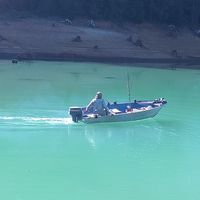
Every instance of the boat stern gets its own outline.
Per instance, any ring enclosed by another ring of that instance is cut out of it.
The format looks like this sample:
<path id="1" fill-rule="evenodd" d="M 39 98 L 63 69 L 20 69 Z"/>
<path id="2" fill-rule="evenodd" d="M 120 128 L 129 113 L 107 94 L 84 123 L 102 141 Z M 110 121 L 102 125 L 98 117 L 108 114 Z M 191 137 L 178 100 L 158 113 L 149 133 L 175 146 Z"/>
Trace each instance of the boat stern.
<path id="1" fill-rule="evenodd" d="M 82 112 L 82 108 L 78 107 L 70 107 L 69 109 L 69 113 L 71 116 L 73 121 L 77 123 L 78 121 L 82 120 L 83 115 Z"/>

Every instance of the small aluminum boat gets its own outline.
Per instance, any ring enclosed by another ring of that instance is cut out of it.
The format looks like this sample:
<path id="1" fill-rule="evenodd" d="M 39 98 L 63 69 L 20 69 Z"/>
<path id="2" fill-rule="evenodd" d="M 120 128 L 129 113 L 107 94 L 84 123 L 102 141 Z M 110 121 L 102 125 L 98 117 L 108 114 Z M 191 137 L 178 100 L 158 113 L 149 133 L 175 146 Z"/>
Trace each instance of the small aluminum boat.
<path id="1" fill-rule="evenodd" d="M 137 101 L 121 103 L 113 102 L 115 103 L 108 103 L 108 107 L 111 112 L 107 115 L 102 116 L 92 113 L 86 112 L 86 107 L 70 107 L 69 109 L 69 113 L 71 116 L 73 121 L 77 123 L 78 121 L 83 122 L 88 124 L 93 123 L 117 122 L 131 121 L 140 120 L 148 118 L 151 118 L 158 114 L 158 113 L 161 109 L 167 102 L 164 98 L 160 98 L 152 101 Z"/>

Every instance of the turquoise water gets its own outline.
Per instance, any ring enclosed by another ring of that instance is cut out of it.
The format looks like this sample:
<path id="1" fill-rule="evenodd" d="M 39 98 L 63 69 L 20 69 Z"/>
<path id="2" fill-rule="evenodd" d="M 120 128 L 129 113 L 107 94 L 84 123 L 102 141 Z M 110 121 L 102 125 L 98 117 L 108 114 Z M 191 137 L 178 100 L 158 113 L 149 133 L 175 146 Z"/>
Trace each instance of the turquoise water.
<path id="1" fill-rule="evenodd" d="M 180 69 L 175 70 L 165 69 L 140 68 L 136 65 L 131 67 L 127 65 L 122 66 L 88 63 L 48 62 L 21 62 L 15 65 L 11 64 L 10 61 L 0 61 L 0 199 L 7 200 L 53 200 L 58 199 L 91 200 L 134 200 L 158 199 L 167 200 L 200 200 L 200 129 L 199 125 L 200 115 L 199 101 L 200 97 L 200 71 Z M 155 118 L 134 122 L 85 125 L 72 123 L 67 112 L 68 107 L 86 105 L 98 90 L 102 91 L 105 98 L 111 101 L 128 101 L 127 84 L 127 73 L 129 73 L 131 85 L 131 99 L 153 99 L 164 96 L 169 102 Z"/>

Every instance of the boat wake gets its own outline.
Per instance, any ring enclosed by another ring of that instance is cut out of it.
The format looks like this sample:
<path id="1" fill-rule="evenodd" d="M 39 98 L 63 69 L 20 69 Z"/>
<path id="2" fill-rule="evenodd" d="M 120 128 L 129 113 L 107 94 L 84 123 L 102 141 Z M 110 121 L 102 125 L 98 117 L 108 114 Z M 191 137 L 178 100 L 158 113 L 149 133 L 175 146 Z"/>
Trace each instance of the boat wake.
<path id="1" fill-rule="evenodd" d="M 71 119 L 72 118 L 58 118 L 40 117 L 28 117 L 23 116 L 18 117 L 6 116 L 0 116 L 0 122 L 4 124 L 13 124 L 18 125 L 16 124 L 30 125 L 43 124 L 60 125 L 68 125 L 73 123 Z"/>

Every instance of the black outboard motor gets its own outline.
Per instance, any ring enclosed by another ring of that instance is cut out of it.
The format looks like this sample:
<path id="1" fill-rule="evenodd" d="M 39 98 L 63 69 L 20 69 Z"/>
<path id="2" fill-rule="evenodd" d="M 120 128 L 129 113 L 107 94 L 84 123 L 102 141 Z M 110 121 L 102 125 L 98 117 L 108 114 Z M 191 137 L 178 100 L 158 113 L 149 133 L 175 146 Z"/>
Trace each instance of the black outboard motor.
<path id="1" fill-rule="evenodd" d="M 82 114 L 82 109 L 79 107 L 70 107 L 69 109 L 69 113 L 72 117 L 72 120 L 77 123 L 80 119 L 81 120 L 83 115 Z"/>

